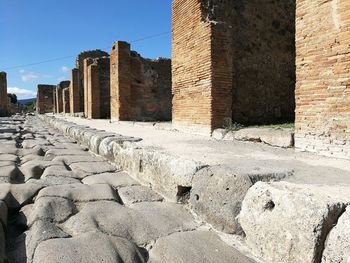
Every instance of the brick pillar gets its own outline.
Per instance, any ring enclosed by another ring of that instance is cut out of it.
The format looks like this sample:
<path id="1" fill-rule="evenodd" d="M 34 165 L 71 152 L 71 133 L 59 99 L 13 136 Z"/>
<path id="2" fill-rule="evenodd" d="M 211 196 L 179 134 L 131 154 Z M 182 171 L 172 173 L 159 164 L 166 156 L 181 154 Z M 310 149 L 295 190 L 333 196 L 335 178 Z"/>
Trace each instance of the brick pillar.
<path id="1" fill-rule="evenodd" d="M 84 67 L 83 65 L 84 72 L 83 76 L 84 78 L 83 82 L 84 90 L 84 114 L 86 118 L 88 115 L 88 104 L 87 106 L 89 94 L 88 93 L 88 86 L 89 78 L 88 67 L 93 63 L 93 59 L 89 58 L 85 58 L 83 62 Z"/>
<path id="2" fill-rule="evenodd" d="M 222 126 L 227 118 L 232 118 L 232 60 L 226 55 L 228 47 L 228 42 L 227 35 L 212 23 L 205 21 L 206 14 L 201 0 L 173 0 L 173 13 L 172 68 L 173 85 L 172 89 L 173 95 L 173 124 L 177 129 L 190 131 L 201 134 L 210 134 L 214 129 Z"/>
<path id="3" fill-rule="evenodd" d="M 57 85 L 56 88 L 56 113 L 60 113 L 63 112 L 63 102 L 62 91 L 62 87 L 59 85 Z"/>
<path id="4" fill-rule="evenodd" d="M 8 108 L 8 104 L 7 87 L 7 74 L 4 72 L 0 72 L 0 110 L 4 111 L 5 114 Z"/>
<path id="5" fill-rule="evenodd" d="M 75 113 L 80 112 L 80 100 L 79 81 L 79 70 L 75 68 L 71 72 L 71 81 L 69 94 L 70 96 L 70 113 Z"/>
<path id="6" fill-rule="evenodd" d="M 131 80 L 130 49 L 130 44 L 125 42 L 119 41 L 113 44 L 110 56 L 110 61 L 111 69 L 110 67 L 111 76 L 110 74 L 111 92 L 111 120 L 130 120 L 131 88 Z"/>
<path id="7" fill-rule="evenodd" d="M 100 108 L 101 104 L 100 91 L 100 85 L 99 70 L 98 65 L 94 63 L 88 66 L 88 71 L 87 90 L 87 118 L 92 119 L 99 119 L 101 114 Z"/>
<path id="8" fill-rule="evenodd" d="M 65 90 L 64 88 L 62 92 L 63 108 L 63 112 L 64 114 L 69 113 L 70 113 L 70 88 L 65 88 Z"/>

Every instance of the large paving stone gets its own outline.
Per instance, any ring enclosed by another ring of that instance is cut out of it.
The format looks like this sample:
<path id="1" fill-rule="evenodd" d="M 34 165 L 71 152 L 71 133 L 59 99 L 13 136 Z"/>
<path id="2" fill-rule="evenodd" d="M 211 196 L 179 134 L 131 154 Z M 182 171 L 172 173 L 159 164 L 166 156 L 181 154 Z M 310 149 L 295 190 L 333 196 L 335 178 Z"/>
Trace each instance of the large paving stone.
<path id="1" fill-rule="evenodd" d="M 126 186 L 138 185 L 140 183 L 137 182 L 129 176 L 126 172 L 120 171 L 121 172 L 109 173 L 105 173 L 93 175 L 86 177 L 82 180 L 83 183 L 88 185 L 99 184 L 107 184 L 113 187 L 113 188 L 117 188 L 121 187 Z"/>
<path id="2" fill-rule="evenodd" d="M 37 220 L 25 234 L 26 236 L 25 240 L 27 257 L 29 262 L 32 262 L 32 259 L 34 255 L 34 253 L 40 243 L 50 239 L 65 238 L 69 237 L 69 236 L 54 224 L 48 221 Z M 49 261 L 44 260 L 40 262 L 47 262 Z M 56 250 L 52 250 L 51 253 L 52 253 Z M 65 261 L 60 261 L 63 262 Z"/>
<path id="3" fill-rule="evenodd" d="M 94 163 L 81 162 L 83 163 L 74 163 L 70 165 L 71 170 L 76 174 L 82 179 L 89 175 L 104 173 L 110 172 L 114 172 L 120 169 L 112 165 L 107 162 L 102 162 Z"/>
<path id="4" fill-rule="evenodd" d="M 104 161 L 104 159 L 100 157 L 92 155 L 86 155 L 78 156 L 80 155 L 75 155 L 73 156 L 62 156 L 56 157 L 52 160 L 55 161 L 61 161 L 65 163 L 66 165 L 70 165 L 74 163 L 93 162 L 100 162 Z"/>
<path id="5" fill-rule="evenodd" d="M 68 149 L 50 149 L 46 152 L 45 156 L 51 156 L 49 155 L 56 156 L 73 156 L 75 155 L 82 156 L 84 155 L 89 156 L 90 154 L 82 149 L 74 149 L 76 150 Z"/>
<path id="6" fill-rule="evenodd" d="M 228 263 L 253 263 L 254 261 L 241 254 L 240 252 L 221 241 L 217 235 L 212 232 L 206 231 L 192 231 L 190 232 L 175 233 L 168 236 L 159 238 L 154 246 L 151 250 L 149 256 L 149 263 L 161 263 L 166 262 L 187 263 L 189 262 L 194 263 L 213 262 Z"/>
<path id="7" fill-rule="evenodd" d="M 118 201 L 119 199 L 115 192 L 109 185 L 105 184 L 92 185 L 76 184 L 71 184 L 67 185 L 63 185 L 53 186 L 47 187 L 40 191 L 37 197 L 37 199 L 44 197 L 60 197 L 65 198 L 71 200 L 75 202 L 87 202 L 101 200 L 109 200 Z"/>
<path id="8" fill-rule="evenodd" d="M 73 176 L 71 175 L 75 173 L 69 172 L 65 176 L 59 175 L 61 176 L 47 176 L 43 177 L 43 176 L 39 179 L 31 179 L 26 182 L 28 183 L 32 183 L 40 185 L 44 187 L 51 186 L 59 185 L 76 184 L 80 184 L 81 182 Z"/>
<path id="9" fill-rule="evenodd" d="M 144 245 L 162 236 L 168 235 L 174 232 L 192 230 L 198 226 L 194 221 L 193 216 L 180 205 L 172 203 L 163 203 L 159 202 L 134 204 L 129 207 L 125 207 L 115 202 L 87 203 L 82 210 L 76 215 L 67 220 L 62 226 L 65 231 L 73 236 L 83 233 L 100 231 L 104 233 L 125 238 L 131 240 L 139 245 Z"/>
<path id="10" fill-rule="evenodd" d="M 0 169 L 0 183 L 20 183 L 24 181 L 24 178 L 22 174 L 18 168 L 16 164 L 12 164 L 7 166 L 2 166 Z"/>
<path id="11" fill-rule="evenodd" d="M 36 250 L 33 262 L 36 263 L 60 263 L 64 262 L 67 263 L 95 263 L 99 262 L 114 263 L 137 263 L 146 262 L 141 251 L 137 246 L 125 239 L 117 237 L 113 237 L 98 233 L 86 233 L 73 238 L 57 239 L 47 241 L 40 244 Z"/>
<path id="12" fill-rule="evenodd" d="M 65 221 L 73 214 L 77 212 L 76 208 L 72 200 L 56 197 L 42 197 L 37 200 L 34 204 L 31 213 L 27 219 L 27 223 L 29 227 L 35 222 L 39 220 L 52 222 L 57 223 L 61 223 Z"/>
<path id="13" fill-rule="evenodd" d="M 162 201 L 165 199 L 157 193 L 153 191 L 148 187 L 138 185 L 136 186 L 129 186 L 123 187 L 118 190 L 119 195 L 122 200 L 123 204 L 128 205 L 141 202 L 151 202 Z"/>
<path id="14" fill-rule="evenodd" d="M 350 192 L 348 188 L 335 187 L 335 188 L 291 184 L 286 182 L 268 183 L 259 182 L 250 188 L 242 204 L 242 209 L 240 215 L 240 222 L 246 235 L 246 243 L 252 249 L 253 253 L 271 263 L 283 262 L 290 263 L 299 262 L 308 263 L 321 261 L 323 246 L 329 231 L 337 221 L 338 218 L 345 208 L 345 203 L 350 201 L 349 197 Z M 343 198 L 338 198 L 341 194 Z M 346 201 L 346 195 L 349 199 Z"/>
<path id="15" fill-rule="evenodd" d="M 322 259 L 322 263 L 346 263 L 350 262 L 350 207 L 348 206 L 345 212 L 341 216 L 338 220 L 337 224 L 330 232 L 327 238 L 325 245 L 325 249 L 323 253 Z"/>
<path id="16" fill-rule="evenodd" d="M 24 140 L 22 143 L 23 148 L 28 149 L 33 148 L 37 146 L 46 146 L 51 145 L 50 142 L 45 139 L 37 138 L 38 139 L 28 140 Z"/>
<path id="17" fill-rule="evenodd" d="M 253 185 L 248 175 L 238 175 L 231 170 L 223 166 L 211 166 L 203 169 L 197 172 L 193 180 L 190 198 L 190 202 L 195 212 L 201 216 L 205 221 L 211 224 L 220 231 L 237 234 L 241 233 L 241 229 L 238 218 L 241 208 L 242 202 L 248 190 Z"/>
<path id="18" fill-rule="evenodd" d="M 25 183 L 27 184 L 0 184 L 0 200 L 4 200 L 8 207 L 9 208 L 13 209 L 17 209 L 25 205 L 31 203 L 34 196 L 38 193 L 41 188 L 42 190 L 42 186 L 30 183 Z"/>
<path id="19" fill-rule="evenodd" d="M 19 157 L 17 155 L 11 154 L 0 154 L 0 161 L 8 161 L 16 163 L 19 161 Z"/>

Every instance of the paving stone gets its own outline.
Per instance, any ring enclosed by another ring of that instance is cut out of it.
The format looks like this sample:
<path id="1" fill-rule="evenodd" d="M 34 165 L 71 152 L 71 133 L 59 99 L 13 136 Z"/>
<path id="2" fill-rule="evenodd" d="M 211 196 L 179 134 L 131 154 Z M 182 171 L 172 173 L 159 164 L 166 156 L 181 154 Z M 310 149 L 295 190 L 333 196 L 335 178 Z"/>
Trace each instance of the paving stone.
<path id="1" fill-rule="evenodd" d="M 22 174 L 18 168 L 17 165 L 13 164 L 6 166 L 2 166 L 0 170 L 0 183 L 20 183 L 24 181 L 23 175 Z"/>
<path id="2" fill-rule="evenodd" d="M 28 162 L 33 161 L 43 161 L 44 159 L 44 157 L 36 154 L 27 154 L 29 155 L 25 155 L 23 158 L 22 156 L 21 163 L 23 165 Z"/>
<path id="3" fill-rule="evenodd" d="M 74 184 L 67 185 L 63 185 L 53 186 L 47 187 L 40 191 L 37 197 L 37 199 L 44 197 L 59 197 L 66 198 L 73 201 L 78 202 L 85 202 L 101 200 L 108 200 L 119 201 L 119 198 L 116 193 L 109 185 L 105 184 L 94 185 Z"/>
<path id="4" fill-rule="evenodd" d="M 122 172 L 109 173 L 105 173 L 94 175 L 89 176 L 84 178 L 82 181 L 83 183 L 88 185 L 101 184 L 107 184 L 113 187 L 113 188 L 117 188 L 125 186 L 138 185 L 139 183 L 133 179 L 125 172 L 121 171 Z"/>
<path id="5" fill-rule="evenodd" d="M 218 230 L 234 234 L 240 234 L 242 230 L 239 223 L 238 218 L 241 208 L 242 202 L 247 192 L 252 185 L 252 183 L 248 175 L 240 175 L 235 173 L 231 170 L 222 166 L 213 166 L 211 167 L 205 168 L 197 172 L 193 180 L 191 193 L 190 196 L 190 202 L 194 211 L 202 217 L 205 221 L 210 223 Z"/>
<path id="6" fill-rule="evenodd" d="M 322 187 L 292 184 L 285 182 L 269 183 L 259 182 L 250 188 L 243 202 L 240 216 L 240 222 L 246 235 L 246 243 L 256 255 L 271 263 L 283 262 L 290 263 L 299 262 L 308 263 L 321 261 L 322 251 L 322 243 L 325 242 L 328 232 L 336 222 L 350 199 L 350 192 L 348 187 Z"/>
<path id="7" fill-rule="evenodd" d="M 330 232 L 327 238 L 325 245 L 325 249 L 323 253 L 322 259 L 322 263 L 346 263 L 350 262 L 350 207 L 348 206 L 346 210 L 340 217 L 337 223 L 334 227 Z"/>
<path id="8" fill-rule="evenodd" d="M 65 156 L 76 155 L 81 156 L 83 155 L 90 156 L 90 154 L 82 149 L 78 150 L 79 149 L 74 150 L 68 149 L 56 149 L 52 148 L 54 149 L 48 149 L 50 150 L 46 151 L 46 156 L 50 155 L 57 156 Z"/>
<path id="9" fill-rule="evenodd" d="M 38 220 L 47 221 L 54 223 L 61 223 L 68 219 L 71 215 L 77 212 L 74 203 L 70 200 L 64 198 L 54 197 L 44 197 L 37 199 L 32 208 L 33 209 L 30 215 L 27 219 L 28 227 Z"/>
<path id="10" fill-rule="evenodd" d="M 229 246 L 222 241 L 220 239 L 217 235 L 212 232 L 206 231 L 192 231 L 190 232 L 175 233 L 165 237 L 159 238 L 154 246 L 151 250 L 149 256 L 149 263 L 161 263 L 165 262 L 188 263 L 188 262 L 195 263 L 211 262 L 230 263 L 253 263 L 256 262 L 246 257 L 235 249 Z"/>
<path id="11" fill-rule="evenodd" d="M 28 183 L 32 183 L 40 185 L 44 187 L 51 186 L 59 185 L 76 184 L 80 184 L 81 182 L 73 176 L 68 176 L 68 174 L 67 172 L 67 176 L 47 176 L 43 177 L 43 175 L 39 180 L 37 179 L 31 179 L 26 182 Z"/>
<path id="12" fill-rule="evenodd" d="M 82 233 L 99 231 L 108 234 L 125 238 L 134 242 L 139 245 L 144 245 L 162 236 L 168 235 L 174 232 L 193 230 L 198 226 L 189 212 L 185 210 L 182 206 L 174 203 L 148 202 L 134 204 L 129 207 L 125 207 L 115 202 L 106 202 L 90 203 L 86 204 L 80 212 L 66 221 L 63 225 L 63 229 L 68 233 L 74 236 Z"/>
<path id="13" fill-rule="evenodd" d="M 41 188 L 42 190 L 42 186 L 35 184 L 29 183 L 25 183 L 27 184 L 0 184 L 0 200 L 1 200 L 5 201 L 8 207 L 9 208 L 13 209 L 17 209 L 27 204 L 32 202 L 33 197 L 38 193 Z"/>
<path id="14" fill-rule="evenodd" d="M 123 187 L 118 190 L 118 193 L 122 201 L 125 205 L 130 205 L 134 203 L 145 202 L 151 202 L 162 201 L 165 199 L 164 198 L 155 192 L 153 191 L 148 187 L 147 187 L 139 185 L 137 186 L 129 186 Z"/>
<path id="15" fill-rule="evenodd" d="M 33 140 L 24 140 L 22 143 L 23 148 L 28 149 L 33 148 L 37 146 L 44 146 L 51 145 L 50 142 L 49 142 L 45 139 L 41 138 L 37 138 Z"/>
<path id="16" fill-rule="evenodd" d="M 69 237 L 69 235 L 64 232 L 54 224 L 48 221 L 37 220 L 26 233 L 26 237 L 25 241 L 26 247 L 26 251 L 27 257 L 29 262 L 34 262 L 30 259 L 32 259 L 34 255 L 34 253 L 40 243 L 50 239 L 65 238 Z M 44 260 L 40 262 L 49 262 L 45 260 Z M 50 252 L 54 253 L 55 249 Z M 35 261 L 38 262 L 40 261 Z"/>
<path id="17" fill-rule="evenodd" d="M 71 170 L 75 173 L 82 179 L 89 175 L 98 174 L 109 172 L 114 172 L 120 169 L 112 165 L 107 162 L 90 163 L 86 162 L 82 162 L 80 163 L 74 163 L 70 165 Z"/>
<path id="18" fill-rule="evenodd" d="M 86 233 L 73 238 L 55 239 L 41 243 L 36 250 L 33 262 L 36 263 L 60 263 L 64 262 L 71 263 L 82 263 L 80 262 L 89 263 L 103 262 L 114 263 L 137 263 L 146 262 L 143 255 L 138 247 L 126 239 L 108 236 L 100 233 Z"/>
<path id="19" fill-rule="evenodd" d="M 17 155 L 11 154 L 0 154 L 0 161 L 8 161 L 16 163 L 19 162 L 19 157 Z"/>
<path id="20" fill-rule="evenodd" d="M 66 165 L 70 165 L 74 163 L 93 162 L 102 162 L 105 160 L 102 158 L 97 156 L 91 155 L 86 155 L 78 156 L 80 155 L 76 155 L 72 156 L 59 156 L 54 158 L 53 161 L 61 161 L 65 163 Z"/>
<path id="21" fill-rule="evenodd" d="M 8 166 L 12 166 L 13 164 L 13 162 L 9 161 L 0 161 L 0 168 L 3 167 Z"/>

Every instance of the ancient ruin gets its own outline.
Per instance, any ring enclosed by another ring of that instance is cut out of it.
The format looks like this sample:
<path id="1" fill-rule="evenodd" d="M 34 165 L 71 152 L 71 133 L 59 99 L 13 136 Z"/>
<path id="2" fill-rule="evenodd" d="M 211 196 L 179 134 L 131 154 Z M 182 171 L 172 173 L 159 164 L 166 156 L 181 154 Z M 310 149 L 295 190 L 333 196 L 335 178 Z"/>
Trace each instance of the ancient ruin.
<path id="1" fill-rule="evenodd" d="M 71 70 L 71 77 L 70 90 L 69 92 L 70 96 L 69 100 L 70 104 L 70 112 L 72 113 L 76 113 L 80 112 L 80 101 L 79 82 L 80 84 L 79 75 L 79 70 L 75 68 Z"/>
<path id="2" fill-rule="evenodd" d="M 54 92 L 55 91 L 57 86 L 53 85 L 46 85 L 42 84 L 37 86 L 37 94 L 36 109 L 38 114 L 42 114 L 55 112 L 55 108 L 58 106 L 54 102 L 54 98 L 56 98 L 56 96 Z"/>
<path id="3" fill-rule="evenodd" d="M 318 1 L 297 1 L 296 38 L 297 51 L 296 64 L 297 68 L 296 101 L 296 118 L 295 143 L 297 148 L 325 155 L 350 159 L 350 49 L 349 14 L 350 2 L 346 0 L 329 1 L 318 7 Z"/>
<path id="4" fill-rule="evenodd" d="M 143 58 L 135 52 L 130 50 L 130 44 L 120 41 L 113 44 L 111 52 L 111 120 L 134 121 L 167 121 L 171 120 L 171 60 L 162 58 L 153 60 Z"/>
<path id="5" fill-rule="evenodd" d="M 62 98 L 63 108 L 63 112 L 64 114 L 69 113 L 70 113 L 70 92 L 69 94 L 70 88 L 64 88 L 62 91 Z"/>
<path id="6" fill-rule="evenodd" d="M 4 72 L 0 72 L 0 116 L 3 116 L 7 114 L 8 106 L 7 88 L 7 74 Z"/>
<path id="7" fill-rule="evenodd" d="M 235 122 L 249 124 L 264 124 L 285 121 L 292 121 L 294 117 L 295 58 L 294 37 L 294 19 L 295 1 L 275 1 L 260 5 L 254 1 L 224 1 L 192 0 L 173 0 L 173 40 L 172 44 L 173 52 L 172 58 L 173 90 L 173 122 L 177 128 L 194 131 L 198 133 L 209 134 L 216 128 L 222 127 L 227 119 L 231 119 Z"/>

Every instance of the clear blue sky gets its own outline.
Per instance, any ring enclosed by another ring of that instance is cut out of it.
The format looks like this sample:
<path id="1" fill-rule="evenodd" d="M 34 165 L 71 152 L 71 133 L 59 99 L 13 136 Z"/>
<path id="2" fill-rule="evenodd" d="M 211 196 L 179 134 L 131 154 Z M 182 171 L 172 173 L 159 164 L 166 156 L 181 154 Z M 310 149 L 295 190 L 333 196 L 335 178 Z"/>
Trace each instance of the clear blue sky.
<path id="1" fill-rule="evenodd" d="M 0 0 L 0 71 L 5 70 L 8 74 L 8 83 L 9 91 L 15 91 L 20 98 L 32 97 L 36 91 L 37 83 L 57 84 L 60 80 L 69 79 L 69 70 L 74 67 L 75 57 L 80 51 L 100 48 L 108 51 L 115 40 L 124 40 L 130 42 L 162 33 L 171 31 L 171 0 L 102 0 L 98 1 L 90 0 L 61 0 L 57 1 L 39 0 Z M 143 56 L 152 58 L 159 57 L 171 57 L 171 32 L 161 36 L 132 43 L 132 49 L 138 52 Z M 6 69 L 11 67 L 24 65 L 72 55 L 73 57 L 48 63 L 31 66 L 25 66 L 14 69 Z"/>

